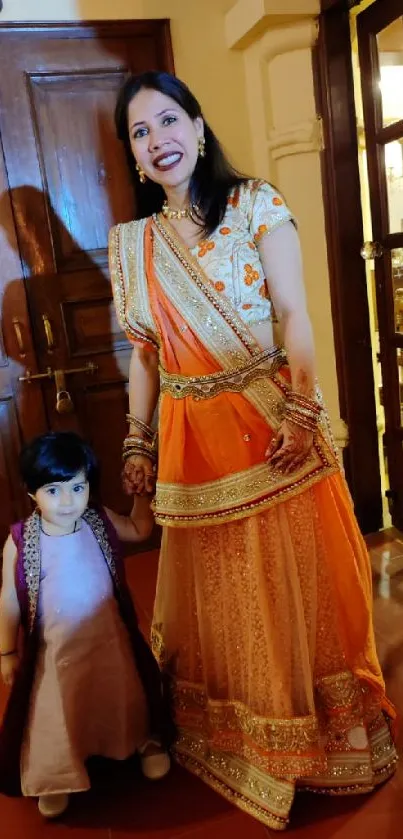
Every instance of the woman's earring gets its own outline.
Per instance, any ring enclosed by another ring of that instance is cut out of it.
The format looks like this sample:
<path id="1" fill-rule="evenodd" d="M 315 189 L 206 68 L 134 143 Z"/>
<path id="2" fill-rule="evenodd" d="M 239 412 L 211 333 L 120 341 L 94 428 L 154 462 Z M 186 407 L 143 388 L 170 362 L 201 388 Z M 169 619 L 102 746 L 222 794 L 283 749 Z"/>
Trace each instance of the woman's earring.
<path id="1" fill-rule="evenodd" d="M 136 163 L 136 170 L 138 173 L 140 182 L 143 184 L 144 184 L 146 180 L 146 176 L 144 172 L 138 163 Z"/>
<path id="2" fill-rule="evenodd" d="M 201 157 L 205 157 L 206 152 L 205 151 L 205 140 L 204 136 L 200 136 L 198 140 L 198 146 L 199 156 Z"/>

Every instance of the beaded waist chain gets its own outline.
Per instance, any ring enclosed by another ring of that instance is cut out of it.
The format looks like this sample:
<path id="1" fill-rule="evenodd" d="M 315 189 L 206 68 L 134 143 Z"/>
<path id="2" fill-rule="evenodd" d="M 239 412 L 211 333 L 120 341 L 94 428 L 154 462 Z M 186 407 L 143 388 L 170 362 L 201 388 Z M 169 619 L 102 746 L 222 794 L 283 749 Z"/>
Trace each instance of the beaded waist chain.
<path id="1" fill-rule="evenodd" d="M 208 399 L 224 392 L 242 392 L 253 382 L 259 379 L 273 376 L 287 361 L 284 349 L 277 347 L 271 347 L 241 366 L 209 375 L 192 377 L 169 373 L 160 366 L 160 393 L 167 393 L 177 400 L 190 396 L 195 400 Z"/>

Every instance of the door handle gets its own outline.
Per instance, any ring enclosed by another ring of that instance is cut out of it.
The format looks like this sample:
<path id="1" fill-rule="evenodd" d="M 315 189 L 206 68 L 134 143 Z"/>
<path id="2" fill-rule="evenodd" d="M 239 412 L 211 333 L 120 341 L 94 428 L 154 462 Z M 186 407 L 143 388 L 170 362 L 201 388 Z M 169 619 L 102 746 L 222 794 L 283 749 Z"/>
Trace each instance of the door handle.
<path id="1" fill-rule="evenodd" d="M 42 316 L 47 345 L 47 349 L 49 353 L 52 353 L 55 347 L 53 332 L 51 322 L 47 314 L 44 313 Z"/>
<path id="2" fill-rule="evenodd" d="M 82 373 L 92 374 L 99 368 L 92 362 L 88 362 L 86 366 L 64 370 L 65 369 L 58 369 L 54 370 L 50 367 L 43 373 L 32 374 L 30 370 L 27 370 L 25 375 L 19 377 L 19 381 L 28 383 L 29 384 L 35 381 L 47 379 L 54 380 L 56 388 L 56 410 L 58 414 L 72 413 L 74 410 L 74 404 L 70 394 L 66 387 L 66 375 Z"/>
<path id="3" fill-rule="evenodd" d="M 88 362 L 85 366 L 63 370 L 55 371 L 50 367 L 47 368 L 46 372 L 34 374 L 32 374 L 30 370 L 27 370 L 25 375 L 19 377 L 19 381 L 30 383 L 37 380 L 51 379 L 55 378 L 57 373 L 61 373 L 65 376 L 68 375 L 82 373 L 93 374 L 98 368 L 98 366 L 92 362 Z"/>
<path id="4" fill-rule="evenodd" d="M 26 352 L 23 337 L 22 329 L 21 324 L 18 318 L 14 317 L 12 321 L 14 328 L 16 340 L 20 357 L 23 358 L 26 356 Z"/>

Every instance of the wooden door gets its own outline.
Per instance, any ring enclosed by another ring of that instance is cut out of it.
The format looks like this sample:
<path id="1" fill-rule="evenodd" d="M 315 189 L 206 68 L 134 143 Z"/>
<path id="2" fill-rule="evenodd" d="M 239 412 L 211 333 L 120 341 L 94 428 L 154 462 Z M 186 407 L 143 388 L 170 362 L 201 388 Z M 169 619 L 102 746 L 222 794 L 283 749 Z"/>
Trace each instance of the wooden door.
<path id="1" fill-rule="evenodd" d="M 116 94 L 128 70 L 138 73 L 147 69 L 173 69 L 167 21 L 142 21 L 63 26 L 0 27 L 0 128 L 4 165 L 0 172 L 0 233 L 3 239 L 0 272 L 3 344 L 0 348 L 0 446 L 1 492 L 0 533 L 3 537 L 13 519 L 27 511 L 27 504 L 16 473 L 16 458 L 21 442 L 47 429 L 73 429 L 82 433 L 93 445 L 102 463 L 102 501 L 120 510 L 128 505 L 120 486 L 120 457 L 127 407 L 126 386 L 130 348 L 115 319 L 107 266 L 107 236 L 111 224 L 134 217 L 133 197 L 123 152 L 114 134 L 113 115 Z"/>
<path id="2" fill-rule="evenodd" d="M 385 443 L 390 489 L 388 493 L 393 523 L 403 530 L 403 15 L 403 0 L 379 0 L 358 16 L 358 39 L 370 192 L 373 241 L 363 249 L 363 258 L 374 259 L 382 377 L 382 396 L 385 412 Z"/>

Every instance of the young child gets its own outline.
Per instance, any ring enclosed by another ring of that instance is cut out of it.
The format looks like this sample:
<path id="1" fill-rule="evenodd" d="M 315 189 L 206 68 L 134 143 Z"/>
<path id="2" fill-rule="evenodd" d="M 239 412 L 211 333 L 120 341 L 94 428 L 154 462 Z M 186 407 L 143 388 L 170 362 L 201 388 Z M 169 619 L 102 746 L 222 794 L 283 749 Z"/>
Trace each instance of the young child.
<path id="1" fill-rule="evenodd" d="M 36 503 L 36 510 L 26 521 L 13 525 L 4 548 L 2 591 L 0 597 L 0 636 L 1 676 L 11 691 L 0 734 L 0 793 L 38 797 L 40 814 L 51 819 L 65 811 L 70 793 L 86 790 L 91 784 L 84 764 L 91 755 L 123 760 L 139 750 L 144 775 L 155 780 L 168 773 L 170 762 L 166 751 L 172 731 L 158 666 L 138 627 L 138 623 L 119 558 L 118 541 L 140 542 L 152 532 L 152 516 L 148 498 L 136 496 L 130 518 L 103 508 L 89 505 L 90 494 L 96 487 L 98 471 L 94 453 L 75 433 L 48 433 L 24 447 L 20 457 L 21 475 L 29 493 Z M 25 631 L 21 654 L 17 651 L 20 625 Z"/>

